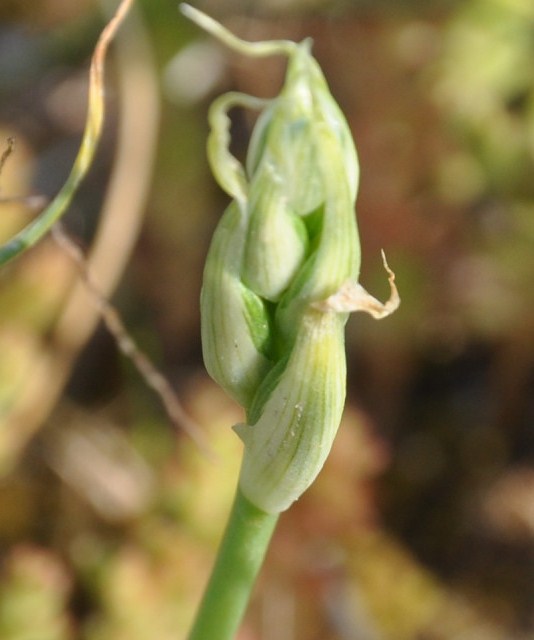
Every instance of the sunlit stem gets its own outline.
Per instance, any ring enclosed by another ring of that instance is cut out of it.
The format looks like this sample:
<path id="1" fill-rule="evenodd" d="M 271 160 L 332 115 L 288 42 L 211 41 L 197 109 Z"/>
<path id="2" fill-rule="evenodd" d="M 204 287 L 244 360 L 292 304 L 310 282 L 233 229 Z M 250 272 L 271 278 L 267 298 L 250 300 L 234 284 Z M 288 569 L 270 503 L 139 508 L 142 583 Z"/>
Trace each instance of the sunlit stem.
<path id="1" fill-rule="evenodd" d="M 278 514 L 274 515 L 265 513 L 254 506 L 244 497 L 238 489 L 228 524 L 218 552 L 217 559 L 188 640 L 233 640 L 240 625 L 259 571 L 278 518 Z"/>

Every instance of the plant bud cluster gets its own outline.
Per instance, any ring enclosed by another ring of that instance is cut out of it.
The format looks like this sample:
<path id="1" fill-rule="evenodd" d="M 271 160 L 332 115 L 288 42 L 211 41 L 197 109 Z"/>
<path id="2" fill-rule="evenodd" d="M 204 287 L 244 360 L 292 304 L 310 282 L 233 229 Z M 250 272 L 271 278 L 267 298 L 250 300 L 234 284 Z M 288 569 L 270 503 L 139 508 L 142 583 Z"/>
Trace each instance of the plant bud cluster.
<path id="1" fill-rule="evenodd" d="M 270 514 L 287 509 L 310 486 L 322 467 L 331 448 L 344 408 L 346 379 L 344 328 L 350 310 L 365 310 L 380 318 L 389 313 L 399 300 L 391 300 L 387 309 L 364 291 L 358 283 L 360 252 L 354 210 L 359 172 L 354 144 L 346 121 L 329 90 L 321 69 L 311 54 L 309 39 L 299 44 L 286 41 L 244 43 L 210 19 L 189 7 L 187 13 L 206 29 L 240 52 L 256 56 L 280 53 L 289 57 L 285 82 L 279 95 L 267 103 L 240 93 L 228 93 L 214 102 L 210 111 L 211 132 L 207 147 L 213 174 L 232 199 L 215 232 L 206 262 L 201 299 L 202 337 L 204 361 L 209 374 L 246 410 L 246 423 L 234 427 L 245 445 L 239 484 L 242 492 L 255 506 Z M 261 108 L 244 167 L 229 153 L 230 127 L 228 110 L 235 106 Z"/>

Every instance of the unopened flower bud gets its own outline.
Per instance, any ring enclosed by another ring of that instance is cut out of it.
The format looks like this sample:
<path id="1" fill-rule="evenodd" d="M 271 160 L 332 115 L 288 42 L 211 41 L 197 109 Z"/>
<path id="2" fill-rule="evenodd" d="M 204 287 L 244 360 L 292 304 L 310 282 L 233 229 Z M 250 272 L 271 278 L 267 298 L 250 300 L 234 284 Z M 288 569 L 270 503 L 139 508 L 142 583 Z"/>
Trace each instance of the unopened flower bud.
<path id="1" fill-rule="evenodd" d="M 331 448 L 341 418 L 345 397 L 344 326 L 350 311 L 363 310 L 383 318 L 399 305 L 393 275 L 384 259 L 393 295 L 385 306 L 370 296 L 358 283 L 360 252 L 354 210 L 358 178 L 357 156 L 348 126 L 329 91 L 320 67 L 310 54 L 310 40 L 297 45 L 288 41 L 243 43 L 208 17 L 189 7 L 185 13 L 236 50 L 255 56 L 281 53 L 289 57 L 286 78 L 281 94 L 267 104 L 236 92 L 217 99 L 210 112 L 211 133 L 208 153 L 215 177 L 234 200 L 219 223 L 207 258 L 201 301 L 203 354 L 209 374 L 246 409 L 247 422 L 234 428 L 245 444 L 240 480 L 241 491 L 256 506 L 269 514 L 283 511 L 307 489 L 319 472 Z M 235 104 L 263 108 L 252 136 L 246 171 L 228 150 L 229 128 L 228 109 Z"/>
<path id="2" fill-rule="evenodd" d="M 288 201 L 285 186 L 274 166 L 265 162 L 256 173 L 250 187 L 248 205 L 249 224 L 242 276 L 244 283 L 258 295 L 269 301 L 278 301 L 283 293 L 289 286 L 303 263 L 307 253 L 309 244 L 307 230 L 301 217 L 295 214 Z"/>
<path id="3" fill-rule="evenodd" d="M 271 366 L 267 356 L 270 337 L 270 321 L 262 299 L 241 283 L 241 274 L 247 230 L 247 219 L 239 205 L 233 202 L 226 211 L 215 232 L 204 271 L 204 282 L 201 295 L 202 331 L 202 343 L 204 362 L 209 373 L 227 393 L 243 406 L 247 406 L 251 401 L 259 384 Z"/>
<path id="4" fill-rule="evenodd" d="M 245 496 L 254 504 L 269 514 L 286 510 L 313 482 L 328 456 L 341 419 L 345 398 L 345 358 L 343 334 L 344 321 L 338 314 L 309 311 L 302 318 L 292 350 L 286 365 L 268 394 L 270 381 L 265 380 L 266 388 L 260 391 L 260 395 L 268 395 L 261 407 L 252 407 L 252 420 L 247 424 L 238 425 L 234 428 L 245 444 L 240 480 L 240 486 Z"/>

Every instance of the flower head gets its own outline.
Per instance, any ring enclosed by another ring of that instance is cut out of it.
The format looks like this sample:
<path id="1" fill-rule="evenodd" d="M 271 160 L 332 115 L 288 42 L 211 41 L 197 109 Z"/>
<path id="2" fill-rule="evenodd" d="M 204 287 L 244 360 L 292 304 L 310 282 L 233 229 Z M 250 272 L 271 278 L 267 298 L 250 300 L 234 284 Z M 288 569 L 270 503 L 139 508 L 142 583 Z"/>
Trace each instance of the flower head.
<path id="1" fill-rule="evenodd" d="M 296 43 L 285 41 L 245 43 L 196 10 L 186 6 L 185 13 L 235 49 L 252 56 L 282 54 L 289 58 L 285 82 L 279 96 L 266 103 L 240 93 L 225 94 L 214 103 L 210 112 L 211 132 L 207 150 L 215 177 L 233 199 L 217 227 L 207 259 L 201 298 L 203 355 L 208 373 L 246 409 L 247 422 L 234 428 L 245 444 L 239 488 L 254 505 L 270 514 L 285 510 L 305 491 L 319 473 L 330 450 L 341 419 L 345 398 L 346 373 L 344 343 L 344 326 L 350 311 L 365 310 L 375 314 L 377 302 L 357 284 L 361 257 L 354 210 L 359 174 L 356 152 L 348 124 L 330 93 L 325 79 L 311 52 L 311 41 Z M 245 169 L 228 151 L 229 133 L 228 109 L 235 105 L 262 109 L 252 136 Z M 387 313 L 398 304 L 398 297 L 388 304 Z"/>

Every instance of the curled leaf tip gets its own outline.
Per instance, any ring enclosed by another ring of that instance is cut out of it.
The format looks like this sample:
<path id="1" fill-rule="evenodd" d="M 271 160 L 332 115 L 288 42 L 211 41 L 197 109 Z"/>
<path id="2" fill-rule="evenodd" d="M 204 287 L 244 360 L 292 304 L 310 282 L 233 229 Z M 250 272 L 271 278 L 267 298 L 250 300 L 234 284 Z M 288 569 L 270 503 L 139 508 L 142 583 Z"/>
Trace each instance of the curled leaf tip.
<path id="1" fill-rule="evenodd" d="M 270 41 L 250 42 L 240 39 L 208 15 L 186 3 L 181 3 L 179 7 L 182 14 L 231 49 L 238 53 L 255 57 L 259 57 L 282 54 L 285 55 L 290 55 L 297 47 L 296 43 L 288 40 L 276 40 Z"/>
<path id="2" fill-rule="evenodd" d="M 356 312 L 360 311 L 367 313 L 376 319 L 382 319 L 390 315 L 396 311 L 400 305 L 400 297 L 395 282 L 395 274 L 388 265 L 385 253 L 382 249 L 381 252 L 384 267 L 388 275 L 388 279 L 390 287 L 390 298 L 384 303 L 382 303 L 366 291 L 363 286 L 356 282 L 349 281 L 343 284 L 339 290 L 334 294 L 322 301 L 315 303 L 313 307 L 324 312 L 333 311 L 337 313 Z"/>
<path id="3" fill-rule="evenodd" d="M 179 4 L 179 9 L 182 14 L 189 19 L 194 22 L 198 25 L 209 31 L 214 28 L 219 28 L 219 25 L 211 18 L 202 12 L 187 3 L 183 2 Z"/>

